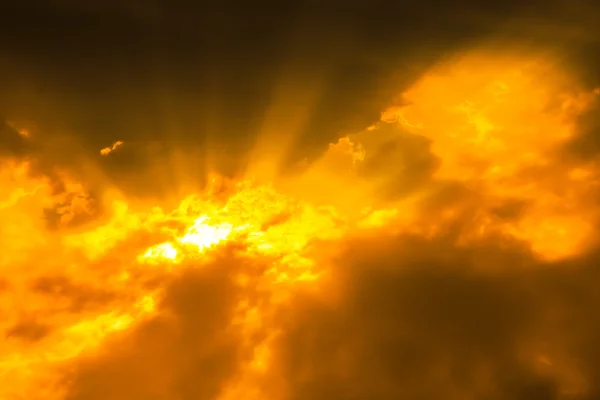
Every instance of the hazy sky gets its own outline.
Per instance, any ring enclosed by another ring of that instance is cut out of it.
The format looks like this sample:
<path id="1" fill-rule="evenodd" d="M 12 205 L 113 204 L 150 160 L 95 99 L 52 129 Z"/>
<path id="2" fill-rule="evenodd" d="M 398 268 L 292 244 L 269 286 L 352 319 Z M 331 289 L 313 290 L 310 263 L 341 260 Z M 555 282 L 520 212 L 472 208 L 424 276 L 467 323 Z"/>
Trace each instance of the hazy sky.
<path id="1" fill-rule="evenodd" d="M 14 2 L 3 6 L 0 33 L 2 94 L 0 100 L 0 112 L 10 119 L 34 121 L 46 135 L 75 134 L 87 151 L 119 140 L 147 143 L 155 139 L 187 144 L 205 150 L 212 145 L 231 160 L 221 160 L 221 167 L 231 173 L 239 167 L 258 134 L 286 135 L 279 131 L 265 133 L 265 122 L 274 103 L 283 103 L 300 110 L 309 109 L 301 127 L 295 126 L 297 143 L 286 155 L 289 162 L 318 155 L 337 137 L 360 130 L 378 120 L 380 112 L 437 60 L 464 51 L 486 40 L 502 40 L 508 46 L 551 47 L 564 52 L 577 71 L 585 74 L 591 85 L 596 85 L 598 31 L 592 2 L 526 2 L 516 1 L 488 2 L 469 1 L 453 2 L 313 2 L 293 1 L 277 3 L 199 3 L 193 7 L 185 3 L 154 1 L 75 2 L 75 1 Z M 137 162 L 146 162 L 145 156 L 137 154 Z"/>

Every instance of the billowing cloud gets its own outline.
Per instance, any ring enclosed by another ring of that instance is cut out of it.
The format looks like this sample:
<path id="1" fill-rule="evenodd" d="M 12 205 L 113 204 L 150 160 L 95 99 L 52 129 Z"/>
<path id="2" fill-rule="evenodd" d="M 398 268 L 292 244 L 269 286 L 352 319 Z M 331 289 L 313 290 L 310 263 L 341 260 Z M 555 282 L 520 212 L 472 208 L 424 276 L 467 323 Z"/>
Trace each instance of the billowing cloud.
<path id="1" fill-rule="evenodd" d="M 234 310 L 235 288 L 228 276 L 242 260 L 232 258 L 219 260 L 205 269 L 187 272 L 172 283 L 161 305 L 161 314 L 135 328 L 132 333 L 110 340 L 100 352 L 78 362 L 67 399 L 102 399 L 108 396 L 117 399 L 174 398 L 188 399 L 216 397 L 235 368 L 239 341 L 235 332 L 227 328 Z"/>
<path id="2" fill-rule="evenodd" d="M 600 78 L 592 55 L 599 37 L 593 4 L 555 1 L 534 7 L 518 2 L 411 7 L 373 2 L 318 7 L 299 1 L 264 12 L 255 4 L 232 11 L 209 7 L 200 13 L 157 2 L 106 2 L 85 6 L 62 0 L 27 8 L 15 3 L 0 29 L 0 73 L 8 78 L 0 102 L 0 324 L 0 398 L 10 400 L 167 399 L 246 400 L 281 399 L 595 399 L 600 393 L 599 322 L 596 317 L 600 170 L 597 133 Z M 44 32 L 45 46 L 38 44 L 44 14 L 56 19 Z"/>
<path id="3" fill-rule="evenodd" d="M 307 296 L 298 299 L 296 306 L 286 318 L 288 334 L 282 341 L 280 368 L 290 386 L 290 398 L 341 399 L 385 399 L 402 397 L 433 398 L 555 399 L 593 398 L 597 395 L 595 354 L 590 349 L 596 348 L 597 324 L 591 314 L 598 297 L 592 283 L 598 273 L 593 257 L 562 264 L 539 264 L 521 247 L 513 243 L 500 247 L 497 239 L 472 248 L 456 249 L 450 235 L 432 240 L 405 236 L 382 237 L 351 244 L 346 254 L 337 261 L 336 276 L 344 294 L 341 300 L 329 302 Z"/>

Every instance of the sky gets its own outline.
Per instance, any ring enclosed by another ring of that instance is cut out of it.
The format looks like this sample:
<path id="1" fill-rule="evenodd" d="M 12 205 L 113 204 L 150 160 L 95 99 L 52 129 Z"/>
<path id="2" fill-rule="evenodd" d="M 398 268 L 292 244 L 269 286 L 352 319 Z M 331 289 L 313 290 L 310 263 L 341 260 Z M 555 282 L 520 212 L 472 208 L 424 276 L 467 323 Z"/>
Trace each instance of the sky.
<path id="1" fill-rule="evenodd" d="M 393 400 L 397 399 L 590 400 L 600 397 L 599 237 L 600 205 L 600 6 L 589 0 L 512 1 L 377 1 L 195 2 L 151 0 L 44 0 L 11 2 L 1 6 L 0 45 L 0 336 L 0 400 L 263 400 Z"/>

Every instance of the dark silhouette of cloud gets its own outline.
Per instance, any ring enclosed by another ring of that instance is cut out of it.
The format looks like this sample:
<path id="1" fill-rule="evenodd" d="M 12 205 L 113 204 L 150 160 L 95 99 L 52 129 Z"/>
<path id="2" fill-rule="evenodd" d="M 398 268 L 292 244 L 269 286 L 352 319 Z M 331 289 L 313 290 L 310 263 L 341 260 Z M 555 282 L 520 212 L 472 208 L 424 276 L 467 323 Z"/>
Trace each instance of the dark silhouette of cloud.
<path id="1" fill-rule="evenodd" d="M 598 295 L 590 282 L 600 273 L 593 261 L 597 256 L 560 265 L 539 264 L 518 247 L 500 249 L 492 242 L 482 244 L 476 248 L 457 249 L 449 237 L 429 241 L 412 237 L 386 237 L 353 244 L 347 254 L 338 261 L 336 273 L 346 295 L 338 304 L 323 303 L 309 297 L 298 299 L 295 309 L 287 320 L 289 332 L 282 342 L 282 369 L 291 386 L 291 399 L 334 399 L 451 398 L 528 399 L 595 398 L 598 389 L 590 378 L 597 374 L 594 355 L 583 349 L 596 347 L 598 323 L 592 314 Z M 577 390 L 578 382 L 572 375 L 581 376 L 590 386 L 581 393 L 568 393 Z"/>
<path id="2" fill-rule="evenodd" d="M 236 289 L 229 278 L 240 261 L 233 258 L 222 258 L 214 263 L 186 272 L 170 283 L 164 299 L 160 305 L 160 314 L 124 335 L 113 340 L 96 354 L 77 363 L 76 373 L 72 377 L 67 400 L 100 399 L 106 396 L 117 399 L 179 398 L 184 399 L 213 399 L 220 391 L 227 378 L 234 372 L 237 364 L 239 339 L 229 326 L 236 298 Z"/>

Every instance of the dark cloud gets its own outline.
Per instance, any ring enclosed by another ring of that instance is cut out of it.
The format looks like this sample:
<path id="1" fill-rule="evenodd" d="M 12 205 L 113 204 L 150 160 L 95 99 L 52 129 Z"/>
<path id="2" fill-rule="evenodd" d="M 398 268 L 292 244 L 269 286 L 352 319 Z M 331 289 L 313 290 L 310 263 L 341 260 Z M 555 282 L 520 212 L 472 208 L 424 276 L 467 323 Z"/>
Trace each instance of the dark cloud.
<path id="1" fill-rule="evenodd" d="M 579 160 L 588 161 L 592 161 L 597 158 L 598 153 L 600 150 L 600 125 L 599 108 L 600 104 L 596 100 L 584 114 L 580 116 L 577 122 L 580 129 L 580 134 L 571 141 L 567 148 L 569 157 Z"/>
<path id="2" fill-rule="evenodd" d="M 397 198 L 410 194 L 431 182 L 431 176 L 438 168 L 440 161 L 430 150 L 430 140 L 420 135 L 404 131 L 396 125 L 388 124 L 380 124 L 377 129 L 377 139 L 368 137 L 373 135 L 367 134 L 359 139 L 365 151 L 365 158 L 359 165 L 357 169 L 359 175 L 368 180 L 373 179 L 384 178 L 379 189 L 381 196 L 389 198 Z"/>
<path id="3" fill-rule="evenodd" d="M 45 337 L 51 330 L 49 326 L 39 322 L 32 320 L 23 320 L 8 329 L 5 334 L 8 339 L 15 338 L 27 341 L 34 342 L 39 340 Z"/>
<path id="4" fill-rule="evenodd" d="M 591 283 L 600 272 L 588 259 L 562 265 L 541 265 L 533 261 L 527 253 L 516 247 L 511 251 L 501 250 L 493 243 L 486 243 L 477 248 L 457 249 L 450 237 L 430 241 L 419 238 L 396 237 L 371 240 L 366 243 L 353 243 L 347 255 L 339 260 L 336 274 L 347 297 L 334 306 L 308 298 L 299 298 L 295 309 L 287 319 L 289 332 L 281 345 L 282 368 L 294 399 L 391 399 L 407 397 L 425 399 L 448 398 L 527 399 L 596 398 L 597 389 L 594 383 L 587 394 L 569 395 L 568 373 L 591 378 L 597 374 L 594 355 L 585 349 L 597 348 L 598 322 L 593 311 L 599 296 Z M 540 357 L 546 357 L 556 370 L 540 368 Z"/>
<path id="5" fill-rule="evenodd" d="M 30 152 L 30 147 L 27 142 L 27 140 L 5 121 L 0 121 L 0 156 L 13 156 L 22 157 Z"/>
<path id="6" fill-rule="evenodd" d="M 234 258 L 222 258 L 209 265 L 199 265 L 183 274 L 170 283 L 157 316 L 119 337 L 113 339 L 97 354 L 79 362 L 66 399 L 72 400 L 83 400 L 102 399 L 108 396 L 115 399 L 177 398 L 182 399 L 212 399 L 218 394 L 226 379 L 231 376 L 237 364 L 237 348 L 239 340 L 229 326 L 236 298 L 236 290 L 230 277 L 241 261 Z"/>
<path id="7" fill-rule="evenodd" d="M 69 277 L 62 275 L 48 275 L 33 279 L 30 285 L 32 291 L 46 297 L 48 301 L 55 302 L 66 301 L 68 310 L 74 312 L 98 308 L 115 300 L 115 293 L 111 292 L 110 288 L 98 288 L 88 284 L 73 282 Z"/>

